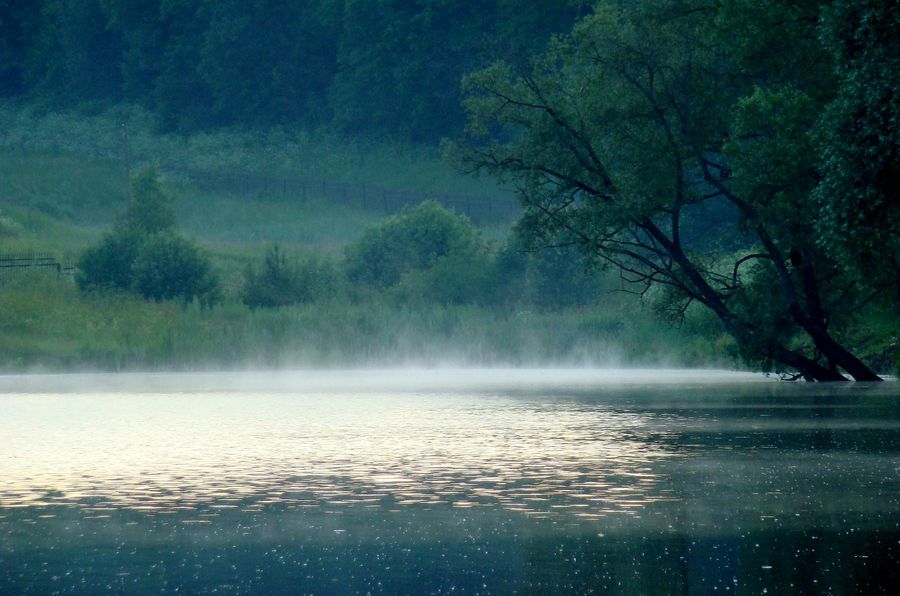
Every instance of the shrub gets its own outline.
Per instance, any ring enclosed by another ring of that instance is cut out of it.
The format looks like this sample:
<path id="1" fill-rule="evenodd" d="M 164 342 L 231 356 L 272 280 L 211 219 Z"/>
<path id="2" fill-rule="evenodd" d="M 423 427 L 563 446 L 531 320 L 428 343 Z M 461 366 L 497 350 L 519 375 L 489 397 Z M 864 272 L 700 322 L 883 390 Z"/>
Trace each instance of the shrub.
<path id="1" fill-rule="evenodd" d="M 293 264 L 288 262 L 287 258 L 277 245 L 273 245 L 267 251 L 260 270 L 251 265 L 246 268 L 242 298 L 242 302 L 252 308 L 265 307 L 274 307 L 286 305 L 296 302 L 296 289 L 298 277 L 297 270 Z"/>
<path id="2" fill-rule="evenodd" d="M 406 275 L 401 285 L 407 299 L 422 299 L 430 302 L 444 305 L 457 304 L 492 304 L 495 300 L 492 290 L 493 262 L 487 252 L 467 251 L 469 252 L 450 254 L 440 259 L 429 269 L 411 272 Z"/>
<path id="3" fill-rule="evenodd" d="M 100 243 L 86 250 L 77 263 L 77 272 L 76 280 L 79 287 L 83 290 L 95 288 L 120 289 L 130 289 L 133 281 L 132 268 L 142 241 L 141 236 L 125 229 L 118 229 L 104 236 Z"/>
<path id="4" fill-rule="evenodd" d="M 340 271 L 333 261 L 316 254 L 300 260 L 297 266 L 297 291 L 299 302 L 307 302 L 333 298 L 339 296 L 343 289 L 343 279 Z"/>
<path id="5" fill-rule="evenodd" d="M 211 305 L 219 296 L 218 280 L 212 272 L 208 257 L 194 244 L 174 232 L 174 216 L 170 198 L 161 185 L 157 172 L 153 167 L 139 172 L 132 180 L 132 199 L 125 217 L 98 244 L 85 251 L 78 263 L 77 284 L 83 290 L 98 288 L 131 290 L 156 301 L 179 298 L 186 302 L 198 297 L 203 304 Z"/>
<path id="6" fill-rule="evenodd" d="M 275 307 L 315 301 L 336 296 L 341 290 L 341 281 L 337 267 L 331 262 L 317 255 L 313 255 L 299 261 L 290 261 L 276 244 L 268 249 L 260 269 L 251 266 L 246 269 L 242 299 L 243 303 L 253 308 Z"/>
<path id="7" fill-rule="evenodd" d="M 541 248 L 529 255 L 528 288 L 527 297 L 529 302 L 537 307 L 547 310 L 557 310 L 596 303 L 602 290 L 600 280 L 596 272 L 590 270 L 585 258 L 575 247 L 567 246 Z"/>
<path id="8" fill-rule="evenodd" d="M 197 297 L 203 304 L 211 304 L 218 300 L 218 281 L 212 272 L 208 257 L 192 242 L 171 232 L 162 232 L 150 236 L 142 243 L 133 264 L 133 288 L 144 297 L 158 301 L 173 299 L 180 299 L 187 302 Z"/>
<path id="9" fill-rule="evenodd" d="M 410 271 L 421 271 L 433 267 L 440 259 L 452 255 L 469 255 L 483 249 L 479 234 L 469 219 L 445 208 L 435 201 L 427 201 L 414 208 L 406 210 L 381 222 L 368 226 L 356 240 L 347 247 L 345 264 L 348 278 L 353 282 L 376 287 L 387 287 L 395 285 Z"/>

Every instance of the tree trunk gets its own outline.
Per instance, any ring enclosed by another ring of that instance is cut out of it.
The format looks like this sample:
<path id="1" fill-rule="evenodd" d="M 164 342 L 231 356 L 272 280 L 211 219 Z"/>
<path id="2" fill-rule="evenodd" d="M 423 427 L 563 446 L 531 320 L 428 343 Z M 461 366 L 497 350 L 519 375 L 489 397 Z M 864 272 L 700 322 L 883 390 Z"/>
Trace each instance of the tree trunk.
<path id="1" fill-rule="evenodd" d="M 883 380 L 855 356 L 834 340 L 827 332 L 818 330 L 815 333 L 809 332 L 816 346 L 829 361 L 842 368 L 857 381 L 863 381 L 874 382 Z"/>
<path id="2" fill-rule="evenodd" d="M 823 366 L 816 362 L 793 351 L 787 349 L 777 345 L 772 351 L 772 358 L 797 370 L 803 377 L 806 381 L 829 382 L 839 382 L 848 380 L 837 371 Z"/>

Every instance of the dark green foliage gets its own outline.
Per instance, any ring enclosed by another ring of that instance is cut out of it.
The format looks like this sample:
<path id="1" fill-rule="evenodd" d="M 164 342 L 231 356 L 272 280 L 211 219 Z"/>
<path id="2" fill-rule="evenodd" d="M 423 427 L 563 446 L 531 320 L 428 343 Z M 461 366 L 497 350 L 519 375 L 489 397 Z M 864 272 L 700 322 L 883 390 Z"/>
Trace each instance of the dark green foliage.
<path id="1" fill-rule="evenodd" d="M 161 232 L 147 236 L 143 241 L 132 265 L 133 288 L 144 297 L 158 301 L 176 299 L 187 302 L 195 298 L 199 299 L 202 304 L 210 305 L 218 300 L 218 282 L 211 270 L 209 259 L 190 241 L 171 232 Z"/>
<path id="2" fill-rule="evenodd" d="M 25 75 L 30 88 L 52 102 L 71 105 L 86 102 L 112 103 L 121 99 L 122 77 L 121 65 L 122 41 L 118 33 L 107 28 L 107 18 L 102 0 L 45 0 L 41 5 L 39 26 L 33 30 L 35 37 L 28 51 Z"/>
<path id="3" fill-rule="evenodd" d="M 175 224 L 175 216 L 171 198 L 163 187 L 157 170 L 153 167 L 147 167 L 136 173 L 131 182 L 131 200 L 126 213 L 120 227 L 139 235 L 153 234 L 171 230 Z"/>
<path id="4" fill-rule="evenodd" d="M 493 268 L 490 256 L 486 251 L 476 251 L 454 252 L 436 260 L 433 265 L 425 269 L 407 272 L 400 286 L 400 295 L 407 301 L 423 302 L 442 305 L 459 304 L 475 304 L 490 305 L 494 302 L 491 290 Z"/>
<path id="5" fill-rule="evenodd" d="M 289 259 L 276 244 L 267 249 L 261 268 L 250 266 L 246 269 L 241 299 L 243 303 L 252 308 L 275 307 L 335 298 L 339 296 L 342 290 L 342 282 L 338 268 L 330 261 L 318 255 L 313 255 L 300 260 Z"/>
<path id="6" fill-rule="evenodd" d="M 222 123 L 270 124 L 290 122 L 301 118 L 314 125 L 321 117 L 327 89 L 336 67 L 337 40 L 340 23 L 339 2 L 285 2 L 281 0 L 228 0 L 207 3 L 202 14 L 206 22 L 206 31 L 203 37 L 202 58 L 196 69 L 214 97 L 212 108 L 215 120 Z"/>
<path id="7" fill-rule="evenodd" d="M 586 1 L 534 0 L 524 11 L 520 2 L 495 0 L 479 3 L 477 10 L 464 0 L 409 2 L 397 0 L 314 0 L 293 3 L 282 0 L 132 0 L 124 3 L 101 0 L 0 0 L 0 95 L 24 95 L 48 105 L 93 105 L 126 100 L 154 111 L 165 128 L 183 131 L 220 126 L 268 126 L 299 123 L 310 128 L 328 124 L 344 132 L 383 135 L 430 142 L 461 126 L 464 119 L 459 103 L 459 80 L 464 73 L 501 56 L 521 60 L 544 45 L 551 34 L 566 30 L 585 9 Z"/>
<path id="8" fill-rule="evenodd" d="M 599 303 L 605 289 L 598 271 L 594 270 L 581 252 L 575 246 L 557 246 L 542 249 L 528 248 L 528 243 L 518 233 L 514 233 L 503 247 L 494 255 L 487 278 L 483 280 L 482 291 L 485 295 L 483 301 L 496 305 L 523 306 L 544 311 L 555 311 Z"/>
<path id="9" fill-rule="evenodd" d="M 394 298 L 409 302 L 422 302 L 442 304 L 477 304 L 499 308 L 518 306 L 526 306 L 549 311 L 596 303 L 602 290 L 598 277 L 588 270 L 588 263 L 575 247 L 560 247 L 546 251 L 528 251 L 516 235 L 498 251 L 491 251 L 469 220 L 430 200 L 418 206 L 369 226 L 346 250 L 345 268 L 349 282 L 361 288 L 390 293 Z"/>
<path id="10" fill-rule="evenodd" d="M 276 307 L 295 303 L 297 299 L 298 274 L 295 264 L 289 263 L 286 256 L 276 244 L 267 250 L 260 270 L 251 265 L 246 268 L 241 302 L 253 308 L 262 307 Z"/>
<path id="11" fill-rule="evenodd" d="M 469 219 L 445 208 L 435 201 L 427 201 L 414 208 L 409 209 L 366 228 L 358 239 L 346 248 L 346 270 L 349 281 L 375 287 L 388 287 L 398 284 L 409 272 L 429 270 L 445 258 L 454 257 L 463 259 L 471 257 L 484 248 L 477 231 Z"/>
<path id="12" fill-rule="evenodd" d="M 142 240 L 141 236 L 125 229 L 118 229 L 102 237 L 100 243 L 87 249 L 82 255 L 77 264 L 77 273 L 76 280 L 80 288 L 84 290 L 95 288 L 120 289 L 126 290 L 131 288 L 133 279 L 133 265 L 138 253 Z"/>
<path id="13" fill-rule="evenodd" d="M 345 291 L 345 283 L 342 273 L 336 263 L 327 257 L 314 253 L 299 260 L 297 266 L 297 291 L 300 302 L 310 302 L 334 299 L 340 299 Z"/>
<path id="14" fill-rule="evenodd" d="M 40 3 L 17 0 L 0 0 L 0 97 L 16 95 L 24 90 L 26 73 L 30 49 L 37 37 L 37 28 L 41 19 Z"/>
<path id="15" fill-rule="evenodd" d="M 212 271 L 208 256 L 190 241 L 178 235 L 174 230 L 175 219 L 170 197 L 165 191 L 154 168 L 147 168 L 137 173 L 132 180 L 131 191 L 132 199 L 124 217 L 111 232 L 105 235 L 100 243 L 86 250 L 78 261 L 76 281 L 82 290 L 103 289 L 131 290 L 156 301 L 177 299 L 187 302 L 197 298 L 205 305 L 211 305 L 219 299 L 218 280 Z"/>
<path id="16" fill-rule="evenodd" d="M 677 0 L 611 0 L 596 4 L 594 12 L 529 65 L 499 63 L 466 78 L 470 123 L 460 148 L 449 148 L 467 168 L 489 173 L 517 189 L 526 211 L 518 227 L 534 245 L 575 245 L 593 260 L 616 266 L 638 294 L 660 285 L 676 299 L 663 309 L 679 315 L 694 301 L 709 308 L 750 358 L 796 369 L 807 379 L 842 380 L 841 369 L 857 380 L 878 380 L 870 368 L 838 341 L 868 299 L 853 278 L 854 263 L 823 251 L 815 236 L 829 212 L 816 206 L 816 190 L 824 170 L 809 132 L 816 118 L 834 97 L 835 71 L 817 40 L 824 3 L 742 0 L 699 7 Z M 861 175 L 859 187 L 868 192 L 894 177 L 896 108 L 876 109 L 846 112 L 846 123 L 870 122 L 867 135 L 886 134 L 873 145 L 873 171 Z M 880 225 L 885 249 L 896 243 L 896 224 L 872 223 L 893 214 L 896 196 L 875 194 L 857 204 L 840 197 L 846 213 L 864 234 L 867 226 Z M 887 101 L 896 85 L 896 69 L 879 42 L 867 41 L 873 52 L 861 52 L 878 67 L 865 70 L 880 101 Z M 711 201 L 727 202 L 736 216 L 709 223 L 717 229 L 710 242 L 688 224 Z M 872 11 L 856 27 L 874 40 L 891 32 L 898 24 L 885 7 Z M 727 237 L 746 239 L 726 252 L 709 250 L 729 245 Z M 868 147 L 861 137 L 847 142 L 847 147 Z M 896 276 L 896 262 L 888 258 L 884 269 Z"/>
<path id="17" fill-rule="evenodd" d="M 859 281 L 871 288 L 894 287 L 889 299 L 896 301 L 900 295 L 900 141 L 900 5 L 894 0 L 838 0 L 825 10 L 821 38 L 836 64 L 839 82 L 836 96 L 819 118 L 816 133 L 821 155 L 823 179 L 816 191 L 816 198 L 822 210 L 818 228 L 823 234 L 822 242 L 831 252 L 850 261 L 859 274 Z"/>
<path id="18" fill-rule="evenodd" d="M 597 276 L 590 271 L 587 262 L 575 247 L 564 246 L 548 248 L 531 254 L 529 273 L 528 301 L 536 306 L 550 310 L 558 310 L 597 302 L 601 291 Z"/>

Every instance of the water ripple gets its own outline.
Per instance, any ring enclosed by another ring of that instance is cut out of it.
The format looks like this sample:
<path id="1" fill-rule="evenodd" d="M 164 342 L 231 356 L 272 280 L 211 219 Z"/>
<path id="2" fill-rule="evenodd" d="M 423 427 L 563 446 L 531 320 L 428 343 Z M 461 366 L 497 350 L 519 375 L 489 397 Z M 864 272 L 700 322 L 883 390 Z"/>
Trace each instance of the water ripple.
<path id="1" fill-rule="evenodd" d="M 195 511 L 211 516 L 229 509 L 255 510 L 269 505 L 295 508 L 392 507 L 498 507 L 535 517 L 570 516 L 594 518 L 612 514 L 629 514 L 649 503 L 672 499 L 660 486 L 654 463 L 673 454 L 663 446 L 635 439 L 654 422 L 647 414 L 554 401 L 518 400 L 507 396 L 359 394 L 211 393 L 203 394 L 153 394 L 5 395 L 0 401 L 3 441 L 0 450 L 0 509 L 57 505 L 79 507 L 97 519 L 119 508 L 160 514 Z M 201 524 L 201 518 L 182 521 Z"/>

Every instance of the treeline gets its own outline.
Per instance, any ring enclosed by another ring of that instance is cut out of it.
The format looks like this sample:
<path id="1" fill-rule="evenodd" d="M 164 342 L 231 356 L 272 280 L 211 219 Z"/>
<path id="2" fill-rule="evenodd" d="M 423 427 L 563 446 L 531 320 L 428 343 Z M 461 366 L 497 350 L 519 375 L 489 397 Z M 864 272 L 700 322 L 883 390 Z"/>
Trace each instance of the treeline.
<path id="1" fill-rule="evenodd" d="M 235 298 L 254 309 L 314 303 L 387 301 L 396 305 L 473 305 L 490 309 L 526 308 L 552 311 L 598 304 L 604 292 L 602 278 L 589 270 L 582 256 L 569 246 L 529 253 L 515 232 L 499 248 L 485 240 L 469 218 L 430 200 L 368 225 L 344 250 L 343 258 L 333 258 L 316 251 L 301 258 L 286 254 L 278 245 L 270 245 L 261 263 L 252 263 L 245 269 L 239 295 L 226 296 L 208 254 L 177 230 L 171 194 L 165 190 L 154 167 L 140 170 L 132 180 L 129 207 L 113 228 L 94 245 L 85 250 L 78 261 L 76 279 L 80 289 L 90 293 L 125 292 L 155 301 L 196 302 L 207 308 Z"/>
<path id="2" fill-rule="evenodd" d="M 311 127 L 327 126 L 349 134 L 386 135 L 404 140 L 431 141 L 458 130 L 465 118 L 460 105 L 460 79 L 466 73 L 500 58 L 516 62 L 539 50 L 553 34 L 567 31 L 588 8 L 583 0 L 532 0 L 525 6 L 517 0 L 487 0 L 474 4 L 465 0 L 145 0 L 114 2 L 103 0 L 0 0 L 0 96 L 17 97 L 53 108 L 130 102 L 152 110 L 168 130 L 186 131 L 226 126 L 266 127 L 293 123 Z"/>
<path id="3" fill-rule="evenodd" d="M 261 263 L 251 265 L 246 269 L 240 300 L 250 308 L 271 308 L 298 304 L 349 301 L 362 304 L 386 302 L 398 307 L 471 305 L 498 312 L 523 309 L 550 312 L 599 305 L 608 295 L 605 278 L 589 270 L 582 256 L 569 246 L 529 253 L 515 234 L 498 248 L 484 241 L 479 231 L 468 218 L 447 209 L 434 201 L 426 202 L 369 225 L 346 247 L 342 258 L 334 259 L 315 253 L 299 258 L 290 256 L 276 245 L 270 246 Z"/>

